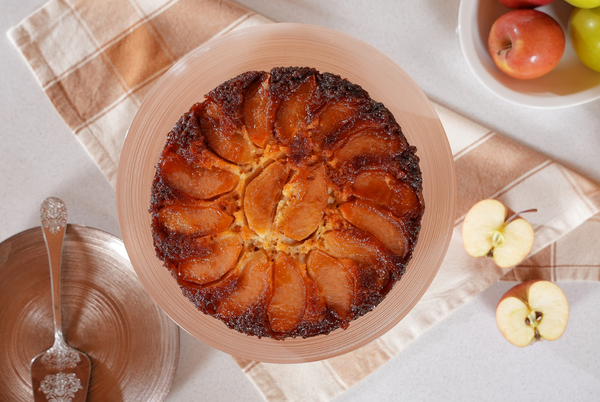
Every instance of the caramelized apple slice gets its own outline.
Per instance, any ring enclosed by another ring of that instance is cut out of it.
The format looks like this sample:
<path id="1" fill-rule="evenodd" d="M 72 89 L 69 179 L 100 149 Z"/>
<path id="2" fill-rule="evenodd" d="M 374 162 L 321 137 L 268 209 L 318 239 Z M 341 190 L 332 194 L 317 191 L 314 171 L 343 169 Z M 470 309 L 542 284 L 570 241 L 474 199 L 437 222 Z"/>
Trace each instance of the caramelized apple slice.
<path id="1" fill-rule="evenodd" d="M 311 100 L 317 87 L 314 75 L 310 75 L 287 99 L 283 100 L 278 110 L 275 125 L 275 133 L 280 143 L 285 146 L 291 146 L 295 138 L 298 133 L 306 129 L 307 122 Z"/>
<path id="2" fill-rule="evenodd" d="M 184 193 L 192 197 L 199 199 L 209 199 L 233 190 L 237 186 L 239 179 L 237 175 L 229 171 L 216 168 L 207 169 L 188 165 L 183 157 L 175 156 L 170 156 L 164 159 L 161 167 L 163 176 L 170 185 Z"/>
<path id="3" fill-rule="evenodd" d="M 343 144 L 346 139 L 360 132 L 371 130 L 382 130 L 382 123 L 368 112 L 360 114 L 339 130 L 333 131 L 325 134 L 320 145 L 325 155 L 330 157 L 335 149 L 339 148 L 340 144 Z"/>
<path id="4" fill-rule="evenodd" d="M 405 256 L 409 245 L 405 229 L 401 222 L 396 219 L 391 213 L 366 202 L 358 200 L 353 202 L 343 204 L 338 208 L 343 217 L 353 225 L 360 229 L 370 233 L 376 237 L 385 247 L 393 253 L 401 257 Z"/>
<path id="5" fill-rule="evenodd" d="M 272 265 L 269 261 L 264 251 L 259 251 L 250 257 L 243 265 L 242 271 L 236 288 L 232 294 L 221 302 L 218 309 L 218 314 L 224 321 L 234 325 L 231 320 L 243 320 L 244 316 L 250 314 L 260 314 L 260 310 L 272 292 Z"/>
<path id="6" fill-rule="evenodd" d="M 312 140 L 319 150 L 323 149 L 326 137 L 329 133 L 334 133 L 340 129 L 349 122 L 356 117 L 365 106 L 365 102 L 346 98 L 341 98 L 327 104 L 318 114 L 318 125 L 312 130 L 311 135 Z"/>
<path id="7" fill-rule="evenodd" d="M 397 179 L 382 171 L 364 171 L 359 174 L 348 190 L 348 193 L 355 196 L 372 202 L 381 206 L 385 206 L 398 217 L 405 216 L 416 216 L 422 212 L 422 205 L 413 187 L 408 184 Z"/>
<path id="8" fill-rule="evenodd" d="M 233 221 L 233 217 L 227 213 L 219 209 L 211 207 L 171 205 L 160 210 L 158 214 L 159 222 L 171 232 L 177 232 L 185 235 L 204 236 L 221 232 L 228 228 Z"/>
<path id="9" fill-rule="evenodd" d="M 306 301 L 304 313 L 302 320 L 298 329 L 296 332 L 300 335 L 305 336 L 309 336 L 313 335 L 319 331 L 323 321 L 327 312 L 327 306 L 324 297 L 321 296 L 318 286 L 313 280 L 308 277 L 306 270 L 306 264 L 299 264 L 299 270 L 304 282 L 306 297 Z"/>
<path id="10" fill-rule="evenodd" d="M 245 123 L 250 139 L 259 147 L 264 148 L 273 133 L 274 118 L 275 110 L 270 98 L 269 89 L 270 75 L 266 75 L 263 79 L 253 84 L 247 92 L 243 106 L 243 114 Z"/>
<path id="11" fill-rule="evenodd" d="M 289 166 L 283 161 L 273 163 L 268 166 L 253 180 L 247 186 L 244 199 L 244 207 L 249 227 L 262 237 L 271 230 L 277 206 L 282 194 L 282 190 L 288 177 L 290 171 Z"/>
<path id="12" fill-rule="evenodd" d="M 219 169 L 226 170 L 232 172 L 239 172 L 239 168 L 238 168 L 230 162 L 226 161 L 211 150 L 207 148 L 205 143 L 201 142 L 190 147 L 190 152 L 194 158 L 193 163 L 195 167 L 200 167 L 208 169 Z"/>
<path id="13" fill-rule="evenodd" d="M 197 245 L 199 250 L 200 256 L 191 258 L 180 263 L 178 267 L 178 278 L 187 281 L 203 284 L 217 280 L 234 267 L 242 250 L 241 238 L 238 236 L 222 237 L 213 240 L 209 236 L 197 239 Z"/>
<path id="14" fill-rule="evenodd" d="M 298 327 L 303 317 L 306 303 L 306 293 L 305 284 L 301 274 L 299 265 L 293 259 L 287 255 L 282 253 L 277 258 L 274 264 L 273 289 L 273 295 L 267 311 L 271 327 L 274 332 L 283 332 L 287 333 L 291 332 Z"/>
<path id="15" fill-rule="evenodd" d="M 220 303 L 228 297 L 235 290 L 242 272 L 243 264 L 237 263 L 234 267 L 221 278 L 213 282 L 202 285 L 192 282 L 184 281 L 178 277 L 178 282 L 182 289 L 183 294 L 194 303 L 196 307 L 205 313 L 213 315 L 215 314 Z"/>
<path id="16" fill-rule="evenodd" d="M 375 155 L 384 158 L 396 155 L 403 150 L 400 140 L 381 130 L 375 129 L 367 129 L 353 135 L 340 147 L 333 152 L 333 161 L 334 166 L 340 166 L 344 163 L 358 156 L 365 155 Z"/>
<path id="17" fill-rule="evenodd" d="M 254 152 L 254 147 L 244 134 L 244 127 L 236 124 L 232 121 L 223 116 L 218 104 L 213 101 L 206 100 L 204 105 L 200 114 L 200 126 L 209 146 L 219 155 L 225 159 L 240 164 L 251 162 Z"/>
<path id="18" fill-rule="evenodd" d="M 284 188 L 284 193 L 288 198 L 288 207 L 283 213 L 283 223 L 282 227 L 284 236 L 297 241 L 303 240 L 316 230 L 323 216 L 323 214 L 328 202 L 328 193 L 325 175 L 325 170 L 324 165 L 317 165 L 316 167 L 308 168 L 301 168 L 288 184 Z"/>
<path id="19" fill-rule="evenodd" d="M 360 230 L 353 228 L 348 229 L 331 231 L 323 235 L 326 251 L 333 256 L 337 258 L 349 258 L 360 265 L 359 276 L 359 282 L 367 289 L 372 286 L 374 291 L 378 291 L 388 282 L 390 269 L 393 265 L 388 251 L 372 236 Z"/>
<path id="20" fill-rule="evenodd" d="M 308 275 L 317 285 L 321 295 L 324 297 L 327 305 L 337 318 L 344 320 L 350 318 L 352 308 L 355 296 L 354 279 L 353 274 L 348 264 L 344 264 L 341 260 L 334 258 L 319 250 L 314 250 L 309 255 L 307 263 L 307 271 Z"/>

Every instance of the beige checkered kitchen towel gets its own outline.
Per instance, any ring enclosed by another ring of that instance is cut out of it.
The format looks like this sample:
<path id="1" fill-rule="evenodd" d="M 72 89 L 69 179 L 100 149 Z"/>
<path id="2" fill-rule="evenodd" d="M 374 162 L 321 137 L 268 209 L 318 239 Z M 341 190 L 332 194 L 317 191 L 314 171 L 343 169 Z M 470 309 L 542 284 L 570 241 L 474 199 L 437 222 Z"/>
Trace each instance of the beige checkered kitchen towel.
<path id="1" fill-rule="evenodd" d="M 434 105 L 446 130 L 455 157 L 458 182 L 458 208 L 453 236 L 446 258 L 429 290 L 404 320 L 384 336 L 361 349 L 343 356 L 320 362 L 292 365 L 274 365 L 235 359 L 268 401 L 307 400 L 328 401 L 367 376 L 402 350 L 405 346 L 447 315 L 499 279 L 520 280 L 531 278 L 547 278 L 553 280 L 600 280 L 600 251 L 597 245 L 600 235 L 600 187 L 549 159 L 486 129 L 438 105 Z M 271 21 L 234 3 L 222 0 L 53 0 L 9 31 L 8 35 L 23 55 L 59 113 L 111 182 L 115 184 L 119 154 L 127 128 L 145 95 L 160 76 L 181 57 L 210 38 L 243 27 Z M 514 270 L 501 270 L 488 260 L 469 258 L 462 247 L 461 228 L 465 213 L 479 199 L 497 197 L 515 211 L 536 207 L 540 212 L 528 216 L 536 231 L 536 240 L 531 258 Z"/>

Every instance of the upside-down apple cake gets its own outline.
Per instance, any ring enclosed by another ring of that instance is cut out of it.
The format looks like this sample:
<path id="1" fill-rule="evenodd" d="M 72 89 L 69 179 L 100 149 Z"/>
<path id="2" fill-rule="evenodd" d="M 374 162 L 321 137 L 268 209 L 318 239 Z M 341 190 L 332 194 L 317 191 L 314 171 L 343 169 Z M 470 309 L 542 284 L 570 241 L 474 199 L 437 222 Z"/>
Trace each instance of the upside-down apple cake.
<path id="1" fill-rule="evenodd" d="M 394 117 L 385 106 L 371 99 L 365 90 L 339 76 L 306 68 L 273 68 L 270 72 L 246 72 L 220 85 L 182 116 L 169 134 L 157 166 L 151 194 L 152 231 L 157 254 L 176 279 L 184 294 L 203 312 L 221 320 L 229 327 L 247 334 L 278 339 L 326 334 L 349 323 L 377 306 L 403 274 L 417 240 L 424 208 L 421 175 L 414 147 L 409 145 Z"/>

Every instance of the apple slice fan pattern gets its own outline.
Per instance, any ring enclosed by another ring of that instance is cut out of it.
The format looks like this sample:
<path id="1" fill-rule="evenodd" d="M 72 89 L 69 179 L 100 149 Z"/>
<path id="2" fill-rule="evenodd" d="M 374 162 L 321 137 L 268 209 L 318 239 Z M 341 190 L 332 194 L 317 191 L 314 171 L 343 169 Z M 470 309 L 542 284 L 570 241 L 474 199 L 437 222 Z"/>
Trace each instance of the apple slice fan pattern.
<path id="1" fill-rule="evenodd" d="M 397 354 L 414 339 L 499 279 L 519 281 L 538 278 L 554 280 L 600 280 L 600 254 L 587 233 L 600 231 L 600 189 L 596 184 L 538 153 L 521 146 L 442 107 L 433 104 L 446 130 L 454 156 L 457 176 L 458 197 L 455 227 L 448 252 L 438 274 L 428 290 L 412 311 L 394 328 L 377 340 L 354 352 L 325 361 L 296 365 L 275 365 L 235 359 L 241 368 L 268 400 L 299 400 L 328 401 L 364 378 Z M 114 0 L 111 7 L 103 7 L 91 1 L 82 1 L 70 6 L 60 0 L 52 0 L 9 31 L 8 35 L 30 66 L 54 106 L 108 178 L 114 185 L 121 145 L 128 126 L 145 95 L 160 76 L 180 58 L 210 38 L 241 27 L 266 23 L 271 21 L 232 2 L 221 0 L 190 2 L 179 0 Z M 461 229 L 466 212 L 477 202 L 487 198 L 496 198 L 513 211 L 536 208 L 539 212 L 527 216 L 537 235 L 529 258 L 514 269 L 500 269 L 493 261 L 468 257 L 462 244 Z M 102 59 L 109 59 L 123 70 L 117 81 Z M 183 40 L 178 39 L 171 44 L 151 38 L 172 38 L 182 32 L 191 33 Z M 85 24 L 93 8 L 93 27 Z M 91 91 L 97 95 L 92 103 L 85 95 Z M 354 363 L 368 358 L 370 365 L 358 365 Z M 496 172 L 492 179 L 480 180 L 490 172 Z M 111 31 L 100 30 L 96 27 L 111 27 Z M 585 256 L 575 252 L 586 248 Z M 187 15 L 197 16 L 191 23 Z M 123 82 L 128 90 L 123 92 Z"/>

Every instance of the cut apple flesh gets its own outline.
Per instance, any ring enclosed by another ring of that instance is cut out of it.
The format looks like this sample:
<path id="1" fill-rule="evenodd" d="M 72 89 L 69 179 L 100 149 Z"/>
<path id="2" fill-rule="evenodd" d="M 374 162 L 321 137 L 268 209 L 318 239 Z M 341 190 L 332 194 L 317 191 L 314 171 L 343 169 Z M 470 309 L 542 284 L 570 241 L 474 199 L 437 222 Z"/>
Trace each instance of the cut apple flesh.
<path id="1" fill-rule="evenodd" d="M 277 112 L 275 127 L 275 132 L 281 144 L 287 146 L 292 145 L 297 134 L 306 129 L 307 122 L 309 113 L 310 103 L 316 89 L 316 81 L 314 76 L 310 76 L 307 80 L 302 83 L 287 99 L 283 100 Z"/>
<path id="2" fill-rule="evenodd" d="M 502 227 L 506 218 L 506 209 L 502 203 L 495 200 L 483 200 L 474 205 L 467 214 L 463 223 L 463 240 L 465 248 L 468 254 L 474 257 L 482 257 L 487 255 L 492 248 L 491 239 L 491 233 Z"/>
<path id="3" fill-rule="evenodd" d="M 492 237 L 491 242 L 493 246 L 493 253 L 492 257 L 499 267 L 504 268 L 512 267 L 525 259 L 531 250 L 534 240 L 534 231 L 531 225 L 523 219 L 518 218 L 511 221 L 502 229 L 495 232 L 488 236 Z"/>
<path id="4" fill-rule="evenodd" d="M 199 207 L 174 205 L 165 207 L 159 211 L 158 215 L 160 223 L 170 231 L 180 233 L 185 235 L 204 236 L 221 232 L 228 228 L 233 221 L 233 217 L 227 213 L 219 209 L 211 207 Z"/>
<path id="5" fill-rule="evenodd" d="M 371 155 L 382 158 L 389 158 L 401 152 L 402 148 L 399 140 L 380 130 L 376 129 L 368 129 L 355 134 L 351 137 L 339 148 L 334 151 L 333 158 L 333 165 L 340 166 L 346 162 L 360 156 Z"/>
<path id="6" fill-rule="evenodd" d="M 220 278 L 234 267 L 242 250 L 242 244 L 239 236 L 232 236 L 230 237 L 225 237 L 214 240 L 203 238 L 198 238 L 198 247 L 204 256 L 191 258 L 180 263 L 178 267 L 178 277 L 183 280 L 203 284 L 214 281 Z"/>
<path id="7" fill-rule="evenodd" d="M 251 313 L 252 309 L 262 304 L 272 291 L 272 266 L 264 252 L 258 252 L 245 262 L 236 288 L 232 294 L 221 302 L 218 309 L 218 314 L 227 321 L 228 318 L 237 318 L 247 313 Z"/>
<path id="8" fill-rule="evenodd" d="M 491 199 L 486 199 L 475 204 L 468 212 L 463 223 L 463 242 L 466 252 L 473 257 L 491 256 L 499 267 L 508 268 L 516 265 L 525 259 L 534 244 L 534 231 L 531 225 L 522 218 L 510 219 L 506 221 L 506 208 L 501 202 Z"/>
<path id="9" fill-rule="evenodd" d="M 172 186 L 182 192 L 194 198 L 201 199 L 209 199 L 233 190 L 237 186 L 239 179 L 237 175 L 226 170 L 216 168 L 208 169 L 189 166 L 182 157 L 170 157 L 165 159 L 162 165 L 163 176 L 168 182 Z"/>
<path id="10" fill-rule="evenodd" d="M 378 208 L 371 204 L 361 201 L 354 201 L 340 206 L 339 209 L 343 217 L 354 226 L 373 235 L 389 250 L 393 253 L 401 257 L 405 257 L 409 245 L 404 227 L 390 212 Z"/>
<path id="11" fill-rule="evenodd" d="M 564 332 L 568 321 L 569 311 L 568 301 L 560 288 L 552 282 L 543 280 L 533 280 L 516 285 L 505 294 L 497 306 L 496 319 L 498 327 L 505 338 L 514 345 L 521 347 L 527 346 L 534 341 L 542 339 L 557 340 Z"/>
<path id="12" fill-rule="evenodd" d="M 548 340 L 556 340 L 562 335 L 567 325 L 569 313 L 569 308 L 567 299 L 563 291 L 554 283 L 547 281 L 536 281 L 529 287 L 528 294 L 528 301 L 529 307 L 532 312 L 539 312 L 542 316 L 537 318 L 537 329 L 541 337 Z"/>
<path id="13" fill-rule="evenodd" d="M 526 325 L 526 319 L 530 312 L 528 307 L 521 299 L 514 297 L 508 297 L 500 303 L 496 314 L 497 320 L 497 324 L 505 338 L 515 345 L 522 347 L 529 345 L 534 340 L 535 332 L 534 328 L 530 325 Z"/>
<path id="14" fill-rule="evenodd" d="M 310 278 L 315 281 L 319 289 L 320 293 L 324 298 L 327 305 L 338 318 L 344 320 L 350 317 L 355 293 L 353 276 L 349 266 L 319 250 L 315 250 L 310 253 L 307 263 L 307 272 Z"/>
<path id="15" fill-rule="evenodd" d="M 407 215 L 412 216 L 418 215 L 421 211 L 422 207 L 420 202 L 413 187 L 397 179 L 382 171 L 366 171 L 359 174 L 348 190 L 348 193 L 355 196 L 372 202 L 381 206 L 385 206 L 395 215 L 399 217 Z"/>
<path id="16" fill-rule="evenodd" d="M 247 186 L 244 200 L 245 212 L 249 227 L 261 236 L 263 236 L 271 230 L 277 206 L 282 194 L 282 190 L 288 177 L 290 169 L 288 165 L 284 162 L 274 162 L 268 166 L 253 180 Z"/>
<path id="17" fill-rule="evenodd" d="M 241 126 L 237 126 L 232 122 L 226 121 L 222 115 L 218 105 L 214 102 L 209 102 L 207 99 L 207 104 L 203 107 L 200 119 L 200 125 L 203 133 L 210 147 L 220 156 L 227 160 L 240 164 L 247 163 L 252 160 L 253 152 L 253 144 L 245 137 Z"/>
<path id="18" fill-rule="evenodd" d="M 274 118 L 274 109 L 270 97 L 268 88 L 271 77 L 267 75 L 264 79 L 256 82 L 247 92 L 243 107 L 243 112 L 245 124 L 250 138 L 257 146 L 264 148 L 271 136 L 273 130 Z"/>
<path id="19" fill-rule="evenodd" d="M 272 298 L 267 311 L 271 328 L 276 332 L 291 332 L 298 326 L 302 319 L 304 313 L 306 302 L 306 291 L 304 282 L 298 264 L 290 257 L 285 254 L 280 254 L 274 264 L 273 285 L 274 289 Z"/>
<path id="20" fill-rule="evenodd" d="M 329 198 L 325 176 L 325 169 L 323 165 L 318 165 L 313 168 L 301 168 L 284 188 L 284 194 L 288 196 L 288 206 L 284 213 L 282 229 L 285 236 L 291 239 L 298 241 L 305 239 L 316 230 L 323 216 Z"/>

